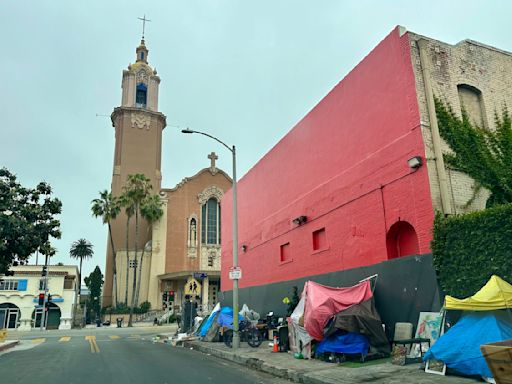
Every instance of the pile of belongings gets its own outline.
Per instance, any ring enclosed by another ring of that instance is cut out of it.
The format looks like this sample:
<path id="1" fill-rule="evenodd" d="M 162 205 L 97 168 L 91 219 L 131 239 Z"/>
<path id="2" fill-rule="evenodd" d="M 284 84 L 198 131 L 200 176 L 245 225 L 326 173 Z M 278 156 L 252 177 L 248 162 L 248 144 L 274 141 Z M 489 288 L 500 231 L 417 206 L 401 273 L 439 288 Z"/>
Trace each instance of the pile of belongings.
<path id="1" fill-rule="evenodd" d="M 461 317 L 457 323 L 446 331 L 427 352 L 424 357 L 425 361 L 433 359 L 443 362 L 447 367 L 463 375 L 478 375 L 488 379 L 493 376 L 480 349 L 481 345 L 512 339 L 512 314 L 510 310 L 512 306 L 512 285 L 497 276 L 493 275 L 487 283 L 474 295 L 465 299 L 458 299 L 446 295 L 444 310 L 458 310 L 463 311 Z"/>
<path id="2" fill-rule="evenodd" d="M 314 339 L 317 343 L 316 354 L 328 352 L 348 354 L 360 354 L 363 358 L 370 353 L 380 354 L 386 357 L 390 352 L 390 346 L 384 331 L 380 317 L 375 308 L 373 294 L 370 281 L 366 280 L 352 287 L 336 288 L 326 286 L 310 281 L 306 282 L 299 302 L 289 319 L 290 335 L 290 344 L 292 351 L 300 353 L 305 358 L 311 358 L 311 343 Z"/>
<path id="3" fill-rule="evenodd" d="M 201 324 L 196 334 L 204 341 L 212 342 L 213 341 L 219 341 L 219 331 L 222 326 L 229 329 L 233 329 L 233 308 L 227 306 L 222 308 L 218 302 L 209 316 Z M 250 310 L 245 303 L 239 313 L 239 322 L 245 319 L 251 320 L 257 322 L 260 316 L 257 312 Z"/>

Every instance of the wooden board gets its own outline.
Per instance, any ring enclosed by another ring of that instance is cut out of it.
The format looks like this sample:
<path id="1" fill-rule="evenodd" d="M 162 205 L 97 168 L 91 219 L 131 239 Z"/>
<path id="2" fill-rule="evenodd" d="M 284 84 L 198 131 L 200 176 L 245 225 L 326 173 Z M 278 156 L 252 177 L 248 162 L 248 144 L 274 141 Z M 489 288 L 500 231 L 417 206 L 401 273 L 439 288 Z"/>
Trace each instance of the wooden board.
<path id="1" fill-rule="evenodd" d="M 485 358 L 497 384 L 512 384 L 512 340 L 505 341 L 481 345 L 480 349 Z"/>

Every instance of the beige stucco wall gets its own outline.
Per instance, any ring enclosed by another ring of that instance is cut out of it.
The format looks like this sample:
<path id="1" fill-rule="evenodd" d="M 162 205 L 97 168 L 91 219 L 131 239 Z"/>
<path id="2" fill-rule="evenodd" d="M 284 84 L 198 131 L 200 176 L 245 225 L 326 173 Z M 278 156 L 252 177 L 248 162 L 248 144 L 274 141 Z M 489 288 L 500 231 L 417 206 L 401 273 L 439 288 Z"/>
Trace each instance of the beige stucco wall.
<path id="1" fill-rule="evenodd" d="M 33 300 L 37 298 L 40 292 L 39 287 L 41 276 L 42 266 L 29 265 L 11 267 L 11 270 L 15 272 L 15 276 L 2 278 L 6 280 L 14 280 L 27 279 L 27 289 L 24 291 L 0 291 L 0 303 L 11 303 L 15 305 L 20 309 L 21 313 L 19 320 L 20 325 L 19 330 L 30 330 L 32 325 L 32 314 L 37 303 Z M 53 300 L 58 299 L 63 299 L 63 302 L 53 302 L 61 310 L 61 320 L 59 329 L 70 329 L 73 312 L 76 300 L 76 293 L 75 288 L 77 284 L 78 277 L 78 268 L 75 266 L 57 266 L 51 265 L 47 267 L 49 272 L 48 281 L 48 291 L 52 296 Z M 65 276 L 74 278 L 73 288 L 68 289 L 64 289 L 64 284 Z"/>

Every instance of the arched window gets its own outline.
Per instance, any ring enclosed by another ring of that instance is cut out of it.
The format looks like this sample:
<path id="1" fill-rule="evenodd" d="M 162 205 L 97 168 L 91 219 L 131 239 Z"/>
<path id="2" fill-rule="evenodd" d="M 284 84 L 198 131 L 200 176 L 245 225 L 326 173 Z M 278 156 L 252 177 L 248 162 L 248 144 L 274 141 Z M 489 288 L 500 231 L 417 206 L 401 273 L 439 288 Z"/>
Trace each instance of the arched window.
<path id="1" fill-rule="evenodd" d="M 202 215 L 201 236 L 201 240 L 203 244 L 221 244 L 220 233 L 220 205 L 217 199 L 211 196 L 202 207 Z"/>
<path id="2" fill-rule="evenodd" d="M 476 125 L 481 128 L 485 128 L 486 122 L 485 114 L 485 110 L 483 105 L 482 94 L 480 90 L 475 87 L 465 84 L 457 85 L 458 92 L 461 108 L 465 110 L 469 117 L 472 123 Z"/>
<path id="3" fill-rule="evenodd" d="M 147 103 L 147 88 L 145 84 L 141 83 L 137 85 L 136 94 L 136 106 L 140 108 L 145 108 Z"/>
<path id="4" fill-rule="evenodd" d="M 418 254 L 419 252 L 419 247 L 417 235 L 412 225 L 405 221 L 398 221 L 389 228 L 386 239 L 388 259 L 392 259 L 404 256 Z"/>

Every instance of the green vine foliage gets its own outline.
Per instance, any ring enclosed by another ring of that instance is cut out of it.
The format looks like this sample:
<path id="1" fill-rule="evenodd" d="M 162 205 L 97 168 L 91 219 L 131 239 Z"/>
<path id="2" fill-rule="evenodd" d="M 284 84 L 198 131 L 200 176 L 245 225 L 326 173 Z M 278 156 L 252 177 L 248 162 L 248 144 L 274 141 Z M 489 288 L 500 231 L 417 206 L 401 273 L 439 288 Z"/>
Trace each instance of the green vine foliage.
<path id="1" fill-rule="evenodd" d="M 435 218 L 431 248 L 433 253 L 435 266 L 441 286 L 446 294 L 461 298 L 471 296 L 483 286 L 494 273 L 507 281 L 512 282 L 512 204 L 505 204 L 477 212 L 445 218 L 442 214 L 438 213 Z"/>
<path id="2" fill-rule="evenodd" d="M 503 110 L 501 117 L 496 113 L 495 117 L 496 129 L 491 131 L 472 124 L 467 113 L 463 109 L 461 118 L 457 116 L 449 105 L 445 105 L 440 99 L 435 98 L 435 104 L 440 134 L 454 153 L 443 155 L 447 165 L 472 177 L 476 182 L 490 191 L 491 195 L 487 202 L 487 207 L 503 204 L 512 203 L 512 128 L 511 119 L 506 106 Z"/>

